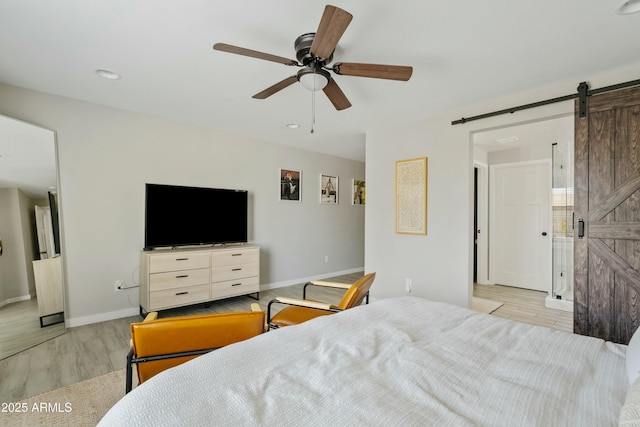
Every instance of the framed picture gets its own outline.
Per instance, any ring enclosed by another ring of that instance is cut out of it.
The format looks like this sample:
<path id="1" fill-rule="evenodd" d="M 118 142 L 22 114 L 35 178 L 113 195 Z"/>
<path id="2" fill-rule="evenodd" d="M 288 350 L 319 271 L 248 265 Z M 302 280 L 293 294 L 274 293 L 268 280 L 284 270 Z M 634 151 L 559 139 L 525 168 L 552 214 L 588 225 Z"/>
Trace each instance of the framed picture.
<path id="1" fill-rule="evenodd" d="M 396 233 L 401 234 L 414 234 L 427 235 L 427 157 L 396 161 Z"/>
<path id="2" fill-rule="evenodd" d="M 338 204 L 338 176 L 322 175 L 321 177 L 321 184 L 320 199 L 321 203 L 332 204 Z"/>
<path id="3" fill-rule="evenodd" d="M 364 180 L 359 180 L 353 179 L 352 186 L 352 205 L 365 205 L 366 195 L 366 186 Z"/>
<path id="4" fill-rule="evenodd" d="M 301 171 L 286 169 L 280 169 L 280 200 L 301 202 Z"/>

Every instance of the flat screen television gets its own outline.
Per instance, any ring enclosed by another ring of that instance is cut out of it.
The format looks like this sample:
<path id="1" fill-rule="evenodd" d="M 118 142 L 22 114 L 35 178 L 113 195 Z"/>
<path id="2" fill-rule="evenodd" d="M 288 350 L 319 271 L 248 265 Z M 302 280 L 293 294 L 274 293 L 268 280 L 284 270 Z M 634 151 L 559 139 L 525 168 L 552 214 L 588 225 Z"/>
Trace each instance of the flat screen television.
<path id="1" fill-rule="evenodd" d="M 198 245 L 208 245 L 247 242 L 248 226 L 248 193 L 244 190 L 238 190 L 154 184 L 146 183 L 145 210 L 145 250 L 150 250 L 155 248 Z"/>

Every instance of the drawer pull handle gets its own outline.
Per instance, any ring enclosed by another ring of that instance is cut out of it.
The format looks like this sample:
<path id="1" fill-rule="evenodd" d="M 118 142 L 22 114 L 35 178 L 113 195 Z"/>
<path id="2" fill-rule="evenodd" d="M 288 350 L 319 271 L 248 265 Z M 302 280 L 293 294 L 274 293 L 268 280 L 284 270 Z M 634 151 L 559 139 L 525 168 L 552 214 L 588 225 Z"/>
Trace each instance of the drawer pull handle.
<path id="1" fill-rule="evenodd" d="M 181 295 L 185 295 L 189 293 L 186 291 L 184 292 L 176 293 L 176 296 Z"/>
<path id="2" fill-rule="evenodd" d="M 243 269 L 241 268 L 236 268 L 232 269 L 232 271 L 240 271 Z"/>
<path id="3" fill-rule="evenodd" d="M 232 254 L 232 256 L 240 256 L 243 254 L 241 253 L 236 253 Z"/>
<path id="4" fill-rule="evenodd" d="M 237 286 L 239 286 L 243 284 L 241 283 L 236 283 L 231 285 L 232 287 Z"/>
<path id="5" fill-rule="evenodd" d="M 179 278 L 186 278 L 190 276 L 186 275 L 179 275 L 175 277 L 178 279 Z"/>
<path id="6" fill-rule="evenodd" d="M 189 258 L 176 258 L 176 261 L 185 261 L 189 260 Z"/>

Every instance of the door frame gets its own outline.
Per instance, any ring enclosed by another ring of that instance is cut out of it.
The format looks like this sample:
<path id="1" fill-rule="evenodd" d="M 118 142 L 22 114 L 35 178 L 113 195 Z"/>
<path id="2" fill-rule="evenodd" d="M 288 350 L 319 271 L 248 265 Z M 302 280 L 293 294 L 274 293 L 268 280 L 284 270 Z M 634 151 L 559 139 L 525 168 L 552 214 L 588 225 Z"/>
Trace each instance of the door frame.
<path id="1" fill-rule="evenodd" d="M 489 197 L 489 168 L 488 164 L 474 160 L 474 168 L 477 172 L 477 180 L 475 200 L 476 206 L 475 206 L 477 229 L 472 231 L 474 232 L 473 240 L 476 241 L 477 254 L 474 267 L 476 274 L 476 283 L 481 284 L 493 284 L 490 279 L 489 274 L 489 236 L 490 232 L 489 223 L 489 207 L 488 203 Z"/>

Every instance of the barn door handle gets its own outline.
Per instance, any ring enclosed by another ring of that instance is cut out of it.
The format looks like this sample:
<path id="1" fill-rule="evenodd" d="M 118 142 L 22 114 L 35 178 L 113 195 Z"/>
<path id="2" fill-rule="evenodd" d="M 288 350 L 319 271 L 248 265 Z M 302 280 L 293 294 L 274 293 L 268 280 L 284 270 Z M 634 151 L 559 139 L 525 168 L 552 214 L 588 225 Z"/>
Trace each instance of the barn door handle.
<path id="1" fill-rule="evenodd" d="M 584 221 L 581 217 L 578 221 L 578 238 L 581 239 L 584 237 Z"/>

